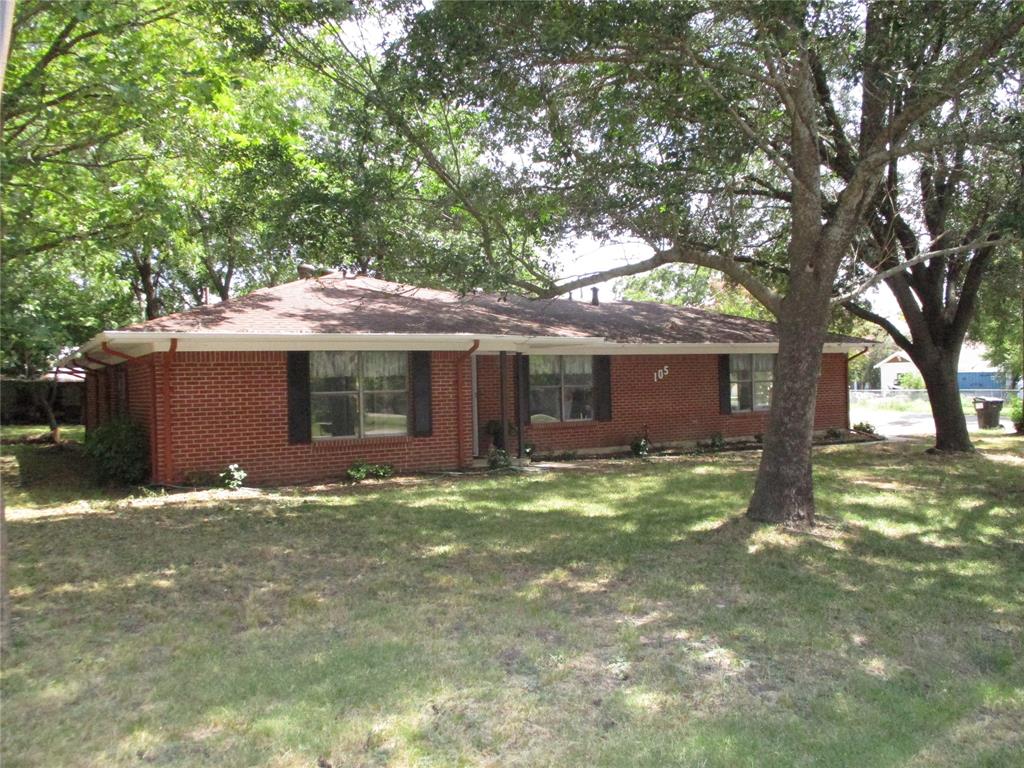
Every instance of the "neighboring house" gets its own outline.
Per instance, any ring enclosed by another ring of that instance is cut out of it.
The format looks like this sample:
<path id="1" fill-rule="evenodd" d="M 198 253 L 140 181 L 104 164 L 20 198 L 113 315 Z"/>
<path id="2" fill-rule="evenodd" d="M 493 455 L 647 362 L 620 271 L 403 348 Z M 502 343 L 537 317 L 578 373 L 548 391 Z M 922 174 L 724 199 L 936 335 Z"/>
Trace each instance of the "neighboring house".
<path id="1" fill-rule="evenodd" d="M 1005 385 L 1005 377 L 997 368 L 985 359 L 986 350 L 983 345 L 966 343 L 962 347 L 958 367 L 958 385 L 961 390 L 984 389 L 1002 389 Z M 886 391 L 900 388 L 900 375 L 906 373 L 920 376 L 920 372 L 904 351 L 898 350 L 876 364 L 881 376 L 881 390 Z"/>
<path id="2" fill-rule="evenodd" d="M 889 391 L 899 388 L 900 376 L 904 374 L 909 374 L 920 376 L 919 370 L 910 359 L 908 354 L 902 350 L 897 350 L 879 362 L 875 366 L 880 371 L 880 387 L 882 391 Z"/>
<path id="3" fill-rule="evenodd" d="M 48 399 L 59 424 L 76 424 L 82 421 L 82 406 L 85 390 L 85 371 L 76 369 L 68 370 L 62 369 L 34 378 L 4 376 L 0 381 L 0 420 L 5 424 L 46 424 L 49 418 L 44 402 Z"/>
<path id="4" fill-rule="evenodd" d="M 89 429 L 122 412 L 148 429 L 154 482 L 178 483 L 191 473 L 219 471 L 237 461 L 255 483 L 285 483 L 337 478 L 356 460 L 391 463 L 400 470 L 444 470 L 465 467 L 487 452 L 492 434 L 506 433 L 510 454 L 532 445 L 537 454 L 626 449 L 632 440 L 646 434 L 655 445 L 679 444 L 720 435 L 726 438 L 752 436 L 765 431 L 777 341 L 773 324 L 680 307 L 638 302 L 589 303 L 479 294 L 462 295 L 335 273 L 253 292 L 247 296 L 100 334 L 84 345 L 76 360 L 88 368 L 86 422 Z M 847 352 L 871 342 L 832 335 L 826 344 L 817 400 L 816 430 L 848 426 Z"/>

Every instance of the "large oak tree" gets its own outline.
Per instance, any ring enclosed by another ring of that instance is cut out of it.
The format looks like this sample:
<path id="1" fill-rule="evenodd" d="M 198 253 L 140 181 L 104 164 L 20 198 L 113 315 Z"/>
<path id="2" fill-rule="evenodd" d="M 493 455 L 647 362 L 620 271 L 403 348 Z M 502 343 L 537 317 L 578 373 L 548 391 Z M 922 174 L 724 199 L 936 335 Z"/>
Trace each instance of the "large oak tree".
<path id="1" fill-rule="evenodd" d="M 495 147 L 519 151 L 518 180 L 525 188 L 559 196 L 569 230 L 630 235 L 647 240 L 655 251 L 648 260 L 561 283 L 535 283 L 534 292 L 544 295 L 677 262 L 716 269 L 744 287 L 777 318 L 780 340 L 775 384 L 764 451 L 748 515 L 761 521 L 814 520 L 811 448 L 816 383 L 829 316 L 835 304 L 855 297 L 835 295 L 840 269 L 849 266 L 859 233 L 879 212 L 887 169 L 896 158 L 929 147 L 944 147 L 956 137 L 938 129 L 919 139 L 916 129 L 926 122 L 934 126 L 948 105 L 990 87 L 992 73 L 1003 72 L 1024 22 L 1024 12 L 1011 2 L 959 3 L 943 14 L 929 13 L 924 4 L 788 3 L 752 4 L 620 4 L 530 3 L 470 5 L 442 3 L 415 16 L 395 61 L 415 71 L 424 93 L 445 96 L 486 115 Z M 918 254 L 894 267 L 898 270 L 978 246 L 974 241 Z M 860 118 L 852 125 L 841 116 L 850 107 Z M 773 273 L 782 264 L 784 279 Z"/>

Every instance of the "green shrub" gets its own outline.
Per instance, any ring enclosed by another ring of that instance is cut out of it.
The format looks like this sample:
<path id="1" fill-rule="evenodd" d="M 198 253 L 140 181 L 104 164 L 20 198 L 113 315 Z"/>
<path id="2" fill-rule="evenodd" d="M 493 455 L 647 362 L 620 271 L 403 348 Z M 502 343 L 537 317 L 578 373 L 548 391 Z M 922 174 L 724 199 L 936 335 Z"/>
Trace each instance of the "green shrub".
<path id="1" fill-rule="evenodd" d="M 876 434 L 876 428 L 871 424 L 867 422 L 860 422 L 853 425 L 852 428 L 853 431 L 874 435 Z"/>
<path id="2" fill-rule="evenodd" d="M 639 458 L 645 458 L 650 454 L 651 448 L 649 440 L 645 437 L 637 437 L 630 443 L 630 449 L 633 455 Z"/>
<path id="3" fill-rule="evenodd" d="M 127 418 L 121 417 L 109 421 L 88 431 L 85 450 L 91 460 L 95 474 L 100 481 L 134 485 L 145 482 L 149 474 L 149 447 L 147 435 L 139 425 Z"/>
<path id="4" fill-rule="evenodd" d="M 492 448 L 488 453 L 488 466 L 491 470 L 496 469 L 506 468 L 511 466 L 511 461 L 507 451 L 500 448 Z"/>
<path id="5" fill-rule="evenodd" d="M 911 372 L 905 372 L 897 375 L 897 386 L 903 389 L 920 390 L 925 389 L 925 384 L 923 378 L 919 373 Z"/>
<path id="6" fill-rule="evenodd" d="M 356 483 L 360 482 L 368 478 L 386 478 L 394 475 L 394 469 L 391 465 L 385 464 L 373 464 L 361 461 L 357 461 L 350 466 L 346 471 L 346 476 L 349 481 Z"/>
<path id="7" fill-rule="evenodd" d="M 219 474 L 220 484 L 224 487 L 231 490 L 236 490 L 242 487 L 244 480 L 248 475 L 236 462 L 228 466 L 225 471 Z"/>
<path id="8" fill-rule="evenodd" d="M 843 438 L 844 434 L 843 430 L 835 428 L 829 428 L 826 432 L 826 438 L 833 440 L 839 440 Z"/>
<path id="9" fill-rule="evenodd" d="M 1018 433 L 1024 433 L 1024 400 L 1015 396 L 1011 396 L 1008 401 L 1007 405 L 1008 409 L 1008 415 L 1015 428 Z"/>

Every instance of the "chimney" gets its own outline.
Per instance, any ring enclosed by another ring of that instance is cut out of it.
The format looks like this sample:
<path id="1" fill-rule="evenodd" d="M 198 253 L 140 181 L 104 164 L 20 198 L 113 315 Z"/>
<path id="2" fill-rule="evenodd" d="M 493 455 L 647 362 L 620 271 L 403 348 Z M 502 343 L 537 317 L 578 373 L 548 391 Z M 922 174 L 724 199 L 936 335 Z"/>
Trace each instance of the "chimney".
<path id="1" fill-rule="evenodd" d="M 599 298 L 599 291 L 598 287 L 592 287 L 591 289 L 592 293 L 591 304 L 597 307 L 600 303 Z"/>
<path id="2" fill-rule="evenodd" d="M 307 263 L 298 264 L 297 270 L 299 278 L 304 279 L 309 279 L 315 277 L 317 273 L 317 268 Z"/>

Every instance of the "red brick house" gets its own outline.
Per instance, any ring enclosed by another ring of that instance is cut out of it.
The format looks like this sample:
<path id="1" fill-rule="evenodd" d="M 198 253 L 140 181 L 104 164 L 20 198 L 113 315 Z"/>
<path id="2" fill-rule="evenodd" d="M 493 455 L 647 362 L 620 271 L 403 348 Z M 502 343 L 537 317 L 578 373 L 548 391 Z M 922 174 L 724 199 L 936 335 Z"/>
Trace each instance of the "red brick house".
<path id="1" fill-rule="evenodd" d="M 531 445 L 537 454 L 569 451 L 620 450 L 645 433 L 656 447 L 721 436 L 728 438 L 753 436 L 765 429 L 777 341 L 773 324 L 692 309 L 641 302 L 587 303 L 563 299 L 541 300 L 483 294 L 462 295 L 337 273 L 257 291 L 233 300 L 98 334 L 83 347 L 76 360 L 88 369 L 85 420 L 89 429 L 117 414 L 127 414 L 148 431 L 153 482 L 175 484 L 191 473 L 222 471 L 229 463 L 240 463 L 254 483 L 285 483 L 337 478 L 356 460 L 389 463 L 404 471 L 464 468 L 486 453 L 493 435 L 503 436 L 511 455 Z M 847 353 L 865 346 L 862 340 L 835 336 L 827 341 L 819 383 L 815 427 L 820 430 L 848 427 Z"/>

